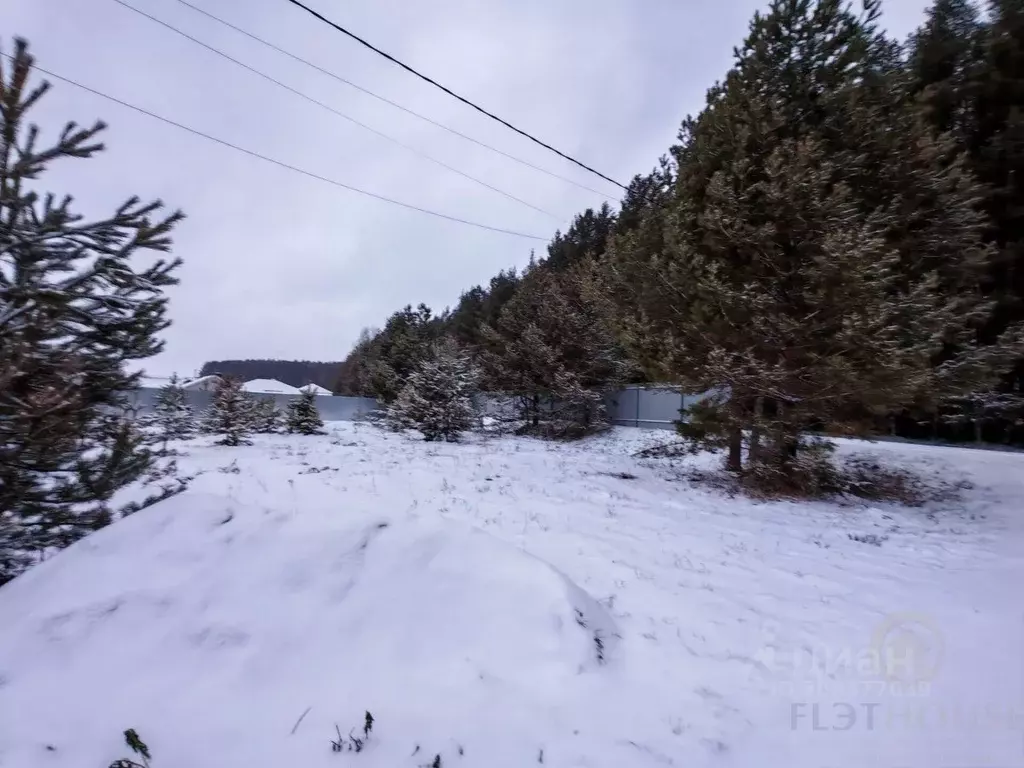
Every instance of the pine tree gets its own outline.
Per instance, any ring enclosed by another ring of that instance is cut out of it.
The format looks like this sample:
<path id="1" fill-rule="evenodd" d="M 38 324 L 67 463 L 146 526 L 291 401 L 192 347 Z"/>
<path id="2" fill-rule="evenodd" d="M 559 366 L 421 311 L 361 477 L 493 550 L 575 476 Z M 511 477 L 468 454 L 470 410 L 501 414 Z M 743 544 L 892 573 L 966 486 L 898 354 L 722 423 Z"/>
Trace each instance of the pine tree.
<path id="1" fill-rule="evenodd" d="M 418 369 L 411 374 L 398 397 L 387 410 L 385 418 L 389 425 L 398 429 L 414 428 L 420 430 L 427 441 L 443 440 L 451 442 L 456 441 L 461 433 L 471 429 L 475 414 L 473 399 L 476 390 L 477 376 L 468 358 L 450 338 L 433 345 L 430 358 L 421 363 Z"/>
<path id="2" fill-rule="evenodd" d="M 974 132 L 965 139 L 972 169 L 984 186 L 984 208 L 991 221 L 987 237 L 996 249 L 996 256 L 989 265 L 986 289 L 994 305 L 980 338 L 987 346 L 998 346 L 1024 322 L 1024 143 L 1020 139 L 1024 132 L 1024 4 L 1018 0 L 990 0 L 988 22 L 984 31 L 981 63 L 975 67 L 971 93 L 974 109 Z M 1015 358 L 1003 364 L 1004 377 L 998 391 L 1008 394 L 1024 392 L 1024 352 L 1018 350 Z M 1024 404 L 1007 402 L 1006 417 L 1011 420 Z"/>
<path id="3" fill-rule="evenodd" d="M 751 460 L 788 472 L 799 448 L 801 430 L 816 423 L 862 432 L 868 414 L 967 386 L 985 373 L 972 344 L 985 309 L 977 287 L 989 254 L 982 241 L 984 220 L 974 206 L 979 191 L 950 138 L 934 137 L 907 96 L 898 49 L 876 31 L 877 3 L 868 2 L 861 17 L 833 0 L 775 0 L 768 14 L 755 16 L 749 36 L 726 80 L 709 91 L 705 112 L 684 122 L 680 145 L 674 148 L 674 193 L 662 211 L 643 217 L 636 229 L 616 239 L 609 260 L 625 341 L 653 378 L 681 382 L 685 391 L 713 393 L 692 411 L 683 433 L 697 444 L 728 447 L 727 467 L 741 469 L 743 429 L 768 437 L 767 442 L 753 441 Z"/>
<path id="4" fill-rule="evenodd" d="M 434 316 L 431 309 L 422 303 L 416 309 L 409 306 L 391 316 L 382 330 L 374 334 L 363 332 L 358 343 L 344 363 L 344 374 L 347 380 L 339 383 L 344 390 L 390 402 L 397 396 L 408 376 L 428 354 L 431 342 L 438 337 L 445 320 Z"/>
<path id="5" fill-rule="evenodd" d="M 241 380 L 231 376 L 224 376 L 218 382 L 213 394 L 213 399 L 205 417 L 205 431 L 212 434 L 223 435 L 220 444 L 230 446 L 237 446 L 249 442 L 245 439 L 252 429 L 252 408 L 250 399 L 242 388 Z"/>
<path id="6" fill-rule="evenodd" d="M 319 414 L 316 403 L 317 394 L 308 390 L 289 402 L 287 418 L 287 427 L 289 432 L 307 435 L 323 434 L 323 422 Z"/>
<path id="7" fill-rule="evenodd" d="M 512 395 L 518 399 L 525 432 L 556 437 L 576 437 L 607 426 L 603 394 L 622 385 L 630 368 L 608 325 L 605 309 L 598 301 L 600 291 L 590 289 L 593 265 L 582 265 L 562 273 L 553 273 L 543 263 L 523 280 L 515 294 L 505 305 L 495 329 L 483 329 L 487 345 L 481 357 L 489 389 Z"/>
<path id="8" fill-rule="evenodd" d="M 192 407 L 189 403 L 187 392 L 181 387 L 178 377 L 174 374 L 167 385 L 162 387 L 156 398 L 155 409 L 156 420 L 164 440 L 188 439 L 193 436 L 195 429 L 195 419 Z"/>
<path id="9" fill-rule="evenodd" d="M 133 197 L 104 220 L 86 221 L 72 210 L 72 199 L 33 191 L 48 165 L 60 159 L 89 158 L 104 148 L 95 138 L 105 127 L 101 122 L 88 129 L 69 123 L 51 146 L 40 147 L 40 131 L 26 122 L 27 112 L 48 92 L 47 82 L 31 87 L 32 61 L 25 42 L 17 39 L 13 57 L 0 57 L 0 532 L 0 583 L 51 548 L 64 546 L 108 522 L 115 511 L 107 505 L 115 490 L 143 475 L 153 459 L 144 439 L 126 412 L 140 375 L 127 373 L 127 363 L 152 356 L 163 348 L 157 335 L 168 326 L 164 288 L 174 284 L 178 260 L 149 259 L 145 265 L 136 262 L 138 255 L 170 249 L 169 233 L 182 214 L 154 221 L 160 203 L 143 204 Z"/>
<path id="10" fill-rule="evenodd" d="M 952 132 L 966 151 L 977 133 L 977 104 L 979 76 L 984 54 L 984 28 L 976 4 L 970 0 L 936 0 L 928 10 L 926 23 L 912 36 L 909 47 L 908 64 L 911 78 L 910 92 L 918 97 L 924 109 L 925 117 L 937 132 Z"/>
<path id="11" fill-rule="evenodd" d="M 562 271 L 583 263 L 587 260 L 600 258 L 605 249 L 608 238 L 616 227 L 616 215 L 606 202 L 596 212 L 592 209 L 586 209 L 583 214 L 577 215 L 565 233 L 557 232 L 547 249 L 548 255 L 545 263 L 552 271 Z"/>

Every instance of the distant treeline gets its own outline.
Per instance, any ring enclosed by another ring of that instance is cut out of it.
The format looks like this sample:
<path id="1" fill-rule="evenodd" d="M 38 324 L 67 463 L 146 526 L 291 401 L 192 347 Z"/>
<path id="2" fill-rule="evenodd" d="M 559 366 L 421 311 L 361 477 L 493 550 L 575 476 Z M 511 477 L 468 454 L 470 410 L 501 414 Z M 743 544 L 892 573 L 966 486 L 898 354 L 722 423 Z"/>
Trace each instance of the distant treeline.
<path id="1" fill-rule="evenodd" d="M 199 374 L 204 376 L 215 374 L 236 376 L 244 380 L 263 379 L 274 379 L 295 387 L 299 387 L 312 383 L 334 390 L 342 367 L 342 362 L 327 362 L 261 359 L 253 360 L 227 360 L 205 362 Z"/>

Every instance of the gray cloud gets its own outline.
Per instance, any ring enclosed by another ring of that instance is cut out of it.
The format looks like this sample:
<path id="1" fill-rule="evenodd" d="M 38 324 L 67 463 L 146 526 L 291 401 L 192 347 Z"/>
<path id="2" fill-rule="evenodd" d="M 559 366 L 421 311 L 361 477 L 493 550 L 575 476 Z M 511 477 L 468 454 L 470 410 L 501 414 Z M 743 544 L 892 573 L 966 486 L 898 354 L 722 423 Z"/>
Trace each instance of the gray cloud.
<path id="1" fill-rule="evenodd" d="M 542 252 L 545 244 L 478 230 L 389 205 L 265 164 L 57 82 L 32 116 L 50 134 L 67 120 L 108 122 L 107 152 L 90 161 L 66 161 L 42 177 L 43 188 L 75 194 L 82 213 L 100 215 L 131 194 L 161 199 L 189 214 L 176 236 L 175 253 L 185 260 L 172 300 L 166 352 L 146 365 L 152 373 L 191 372 L 207 359 L 259 357 L 342 359 L 364 325 L 377 325 L 402 304 L 424 301 L 439 310 L 504 267 L 526 264 L 532 247 Z M 28 37 L 41 66 L 143 107 L 310 171 L 426 208 L 548 238 L 582 209 L 602 203 L 602 197 L 530 170 L 392 108 L 268 49 L 170 0 L 131 0 L 133 4 L 369 125 L 561 217 L 556 221 L 464 179 L 272 85 L 109 0 L 6 0 L 5 33 Z M 489 2 L 372 0 L 356 3 L 309 0 L 314 7 L 496 113 L 623 182 L 651 168 L 671 143 L 684 115 L 700 109 L 706 88 L 724 73 L 754 11 L 764 4 L 755 0 L 686 3 L 669 0 L 493 0 Z M 616 188 L 559 159 L 436 91 L 281 0 L 192 0 L 195 4 L 359 84 L 479 139 L 619 199 Z M 884 20 L 893 34 L 906 35 L 921 20 L 924 0 L 889 0 Z"/>

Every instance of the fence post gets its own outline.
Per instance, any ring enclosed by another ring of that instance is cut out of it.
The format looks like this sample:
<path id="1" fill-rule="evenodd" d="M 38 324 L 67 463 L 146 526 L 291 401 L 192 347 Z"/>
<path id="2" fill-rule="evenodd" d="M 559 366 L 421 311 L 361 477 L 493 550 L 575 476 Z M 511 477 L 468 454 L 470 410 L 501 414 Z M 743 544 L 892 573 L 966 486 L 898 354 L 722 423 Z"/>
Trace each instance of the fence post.
<path id="1" fill-rule="evenodd" d="M 640 420 L 639 418 L 640 412 L 640 401 L 641 391 L 642 391 L 639 387 L 635 387 L 634 389 L 636 396 L 635 428 L 638 428 Z"/>

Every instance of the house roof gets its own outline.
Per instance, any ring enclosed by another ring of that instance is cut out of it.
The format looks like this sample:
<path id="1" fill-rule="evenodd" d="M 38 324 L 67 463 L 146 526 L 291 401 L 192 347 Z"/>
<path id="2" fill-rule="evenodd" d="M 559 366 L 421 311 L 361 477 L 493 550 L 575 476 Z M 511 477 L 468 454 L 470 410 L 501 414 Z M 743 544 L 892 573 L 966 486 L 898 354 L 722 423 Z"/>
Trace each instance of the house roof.
<path id="1" fill-rule="evenodd" d="M 242 389 L 248 392 L 256 393 L 283 394 L 295 395 L 300 393 L 299 389 L 274 379 L 254 379 L 243 383 Z"/>
<path id="2" fill-rule="evenodd" d="M 170 377 L 154 376 L 144 375 L 139 378 L 139 387 L 146 388 L 161 388 L 170 383 Z"/>
<path id="3" fill-rule="evenodd" d="M 309 383 L 298 389 L 304 392 L 311 391 L 320 396 L 326 396 L 333 395 L 333 391 L 314 383 Z"/>
<path id="4" fill-rule="evenodd" d="M 181 382 L 181 388 L 188 390 L 198 390 L 207 389 L 215 385 L 222 378 L 216 374 L 208 375 Z"/>

